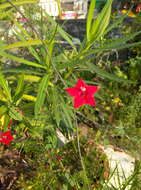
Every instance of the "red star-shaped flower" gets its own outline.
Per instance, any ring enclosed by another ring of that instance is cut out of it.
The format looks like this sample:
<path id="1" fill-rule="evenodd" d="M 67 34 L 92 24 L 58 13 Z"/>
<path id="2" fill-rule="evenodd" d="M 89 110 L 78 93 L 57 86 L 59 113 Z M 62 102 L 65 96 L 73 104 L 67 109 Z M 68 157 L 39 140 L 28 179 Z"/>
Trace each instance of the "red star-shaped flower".
<path id="1" fill-rule="evenodd" d="M 5 131 L 7 132 L 0 132 L 0 143 L 2 143 L 8 145 L 9 145 L 12 140 L 14 139 L 13 136 L 12 136 L 10 131 Z"/>
<path id="2" fill-rule="evenodd" d="M 95 100 L 93 96 L 96 92 L 98 89 L 98 87 L 97 86 L 93 86 L 85 84 L 86 83 L 82 80 L 80 78 L 77 82 L 77 84 L 72 88 L 67 88 L 66 91 L 69 95 L 74 97 L 74 108 L 77 108 L 84 104 L 87 104 L 92 106 L 96 106 Z"/>

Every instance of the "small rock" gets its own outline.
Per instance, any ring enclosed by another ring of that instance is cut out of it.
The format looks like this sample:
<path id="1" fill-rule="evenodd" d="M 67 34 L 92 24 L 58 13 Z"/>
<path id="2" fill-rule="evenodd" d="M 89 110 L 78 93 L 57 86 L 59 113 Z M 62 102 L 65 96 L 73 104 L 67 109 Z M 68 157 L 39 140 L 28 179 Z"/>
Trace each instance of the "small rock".
<path id="1" fill-rule="evenodd" d="M 102 147 L 102 148 L 107 157 L 109 161 L 109 165 L 112 177 L 108 180 L 107 185 L 110 187 L 121 188 L 129 177 L 131 177 L 134 171 L 135 165 L 135 158 L 134 158 L 125 152 L 120 150 L 119 152 L 117 148 L 116 150 L 111 146 Z M 131 189 L 131 185 L 130 184 L 123 190 L 129 190 Z"/>

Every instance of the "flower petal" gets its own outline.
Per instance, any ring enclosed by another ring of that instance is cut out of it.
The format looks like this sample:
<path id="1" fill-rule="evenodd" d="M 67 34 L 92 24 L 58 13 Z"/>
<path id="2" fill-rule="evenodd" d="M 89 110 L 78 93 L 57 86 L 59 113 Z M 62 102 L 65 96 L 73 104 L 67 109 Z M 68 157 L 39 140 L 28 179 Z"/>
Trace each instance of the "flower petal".
<path id="1" fill-rule="evenodd" d="M 80 79 L 79 78 L 75 87 L 78 88 L 82 87 L 86 87 L 86 85 L 83 80 Z"/>
<path id="2" fill-rule="evenodd" d="M 0 143 L 3 143 L 9 145 L 7 144 L 11 144 L 9 143 L 14 139 L 13 136 L 12 136 L 10 131 L 5 131 L 7 132 L 2 133 L 2 135 L 0 139 Z"/>
<path id="3" fill-rule="evenodd" d="M 87 96 L 85 99 L 85 104 L 91 105 L 92 106 L 96 106 L 95 100 L 94 97 L 90 96 Z"/>
<path id="4" fill-rule="evenodd" d="M 97 92 L 98 88 L 99 87 L 95 86 L 87 85 L 87 88 L 86 86 L 88 94 L 92 96 L 93 94 Z"/>
<path id="5" fill-rule="evenodd" d="M 74 98 L 74 108 L 78 108 L 85 103 L 85 99 L 80 96 L 78 96 Z"/>
<path id="6" fill-rule="evenodd" d="M 66 91 L 70 96 L 77 96 L 77 95 L 79 91 L 77 88 L 67 88 Z"/>

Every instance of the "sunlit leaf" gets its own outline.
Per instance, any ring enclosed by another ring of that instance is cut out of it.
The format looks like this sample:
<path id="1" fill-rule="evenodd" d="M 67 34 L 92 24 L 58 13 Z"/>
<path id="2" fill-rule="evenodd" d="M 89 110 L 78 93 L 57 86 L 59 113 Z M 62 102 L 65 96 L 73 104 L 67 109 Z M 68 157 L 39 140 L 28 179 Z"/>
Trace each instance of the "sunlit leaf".
<path id="1" fill-rule="evenodd" d="M 8 83 L 5 79 L 3 75 L 0 73 L 0 85 L 3 89 L 9 101 L 13 100 L 11 98 L 10 88 L 8 87 Z"/>
<path id="2" fill-rule="evenodd" d="M 16 120 L 21 121 L 23 120 L 23 116 L 17 109 L 17 107 L 16 109 L 13 105 L 12 107 L 9 107 L 9 115 L 12 119 Z"/>
<path id="3" fill-rule="evenodd" d="M 30 4 L 37 3 L 37 0 L 21 0 L 23 1 L 19 0 L 21 1 L 12 1 L 12 3 L 14 6 L 18 6 L 26 4 Z M 4 3 L 0 4 L 0 9 L 3 9 L 8 8 L 13 6 L 9 3 Z"/>
<path id="4" fill-rule="evenodd" d="M 37 100 L 36 101 L 34 111 L 36 116 L 38 113 L 39 113 L 41 108 L 44 103 L 46 95 L 46 91 L 49 83 L 49 77 L 50 76 L 46 75 L 41 79 L 41 81 L 39 85 L 37 96 Z"/>
<path id="5" fill-rule="evenodd" d="M 94 72 L 103 77 L 103 78 L 107 78 L 118 82 L 133 83 L 133 81 L 127 80 L 119 77 L 113 74 L 107 72 L 99 68 L 97 67 L 99 66 L 97 66 L 92 63 L 86 63 L 87 67 L 89 70 L 89 71 Z"/>

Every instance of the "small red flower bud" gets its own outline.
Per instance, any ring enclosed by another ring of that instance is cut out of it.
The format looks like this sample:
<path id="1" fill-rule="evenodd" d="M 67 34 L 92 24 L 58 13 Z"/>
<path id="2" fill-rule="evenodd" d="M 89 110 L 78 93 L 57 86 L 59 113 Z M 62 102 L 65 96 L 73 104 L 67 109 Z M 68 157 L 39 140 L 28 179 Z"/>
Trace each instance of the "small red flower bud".
<path id="1" fill-rule="evenodd" d="M 58 155 L 57 158 L 58 161 L 60 161 L 64 158 L 62 156 Z"/>
<path id="2" fill-rule="evenodd" d="M 7 127 L 9 128 L 7 129 L 10 129 L 12 122 L 12 120 L 10 120 Z"/>

